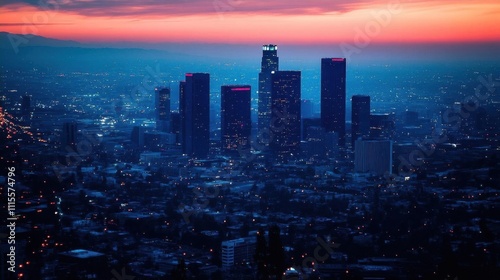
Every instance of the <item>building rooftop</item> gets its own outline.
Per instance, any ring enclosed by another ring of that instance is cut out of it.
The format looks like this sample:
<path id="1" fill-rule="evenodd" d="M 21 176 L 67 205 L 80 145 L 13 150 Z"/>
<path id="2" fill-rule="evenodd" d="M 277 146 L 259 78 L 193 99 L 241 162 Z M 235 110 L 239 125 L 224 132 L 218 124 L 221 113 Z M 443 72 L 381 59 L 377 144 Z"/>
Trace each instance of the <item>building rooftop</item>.
<path id="1" fill-rule="evenodd" d="M 92 251 L 81 249 L 76 249 L 70 251 L 61 253 L 61 255 L 63 255 L 81 259 L 85 259 L 97 257 L 104 256 L 104 254 Z"/>

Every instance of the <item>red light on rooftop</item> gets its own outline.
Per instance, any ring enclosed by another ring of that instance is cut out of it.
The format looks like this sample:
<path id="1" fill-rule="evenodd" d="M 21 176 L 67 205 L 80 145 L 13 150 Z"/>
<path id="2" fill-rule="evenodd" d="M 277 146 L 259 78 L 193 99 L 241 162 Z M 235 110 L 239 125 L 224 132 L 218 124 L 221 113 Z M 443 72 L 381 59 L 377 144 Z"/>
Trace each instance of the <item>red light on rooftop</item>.
<path id="1" fill-rule="evenodd" d="M 192 73 L 188 73 L 187 72 L 186 77 L 190 77 L 194 75 Z"/>
<path id="2" fill-rule="evenodd" d="M 246 91 L 250 90 L 250 87 L 239 87 L 235 88 L 232 88 L 231 91 Z"/>
<path id="3" fill-rule="evenodd" d="M 345 58 L 332 58 L 332 61 L 342 62 L 345 61 Z"/>

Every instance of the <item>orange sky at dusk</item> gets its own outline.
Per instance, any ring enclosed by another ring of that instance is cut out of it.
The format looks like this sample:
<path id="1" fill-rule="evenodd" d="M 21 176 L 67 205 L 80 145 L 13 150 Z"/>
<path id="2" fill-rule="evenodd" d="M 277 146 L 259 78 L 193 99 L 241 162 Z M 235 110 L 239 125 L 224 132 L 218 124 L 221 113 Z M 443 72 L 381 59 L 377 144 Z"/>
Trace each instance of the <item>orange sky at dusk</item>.
<path id="1" fill-rule="evenodd" d="M 280 0 L 267 5 L 265 1 L 224 0 L 219 1 L 185 0 L 164 1 L 172 4 L 164 5 L 158 0 L 150 0 L 134 4 L 130 1 L 111 1 L 109 5 L 92 0 L 80 1 L 55 0 L 45 7 L 28 5 L 28 1 L 5 0 L 0 6 L 1 21 L 0 31 L 22 34 L 33 34 L 47 37 L 85 42 L 133 41 L 140 42 L 200 42 L 223 43 L 260 43 L 264 42 L 306 44 L 320 44 L 344 42 L 349 43 L 367 39 L 372 42 L 469 42 L 500 41 L 500 2 L 496 0 L 492 1 L 399 1 L 372 1 L 370 4 L 338 1 L 331 5 L 326 5 L 324 0 L 318 0 L 305 4 L 300 4 L 296 1 L 286 1 Z"/>

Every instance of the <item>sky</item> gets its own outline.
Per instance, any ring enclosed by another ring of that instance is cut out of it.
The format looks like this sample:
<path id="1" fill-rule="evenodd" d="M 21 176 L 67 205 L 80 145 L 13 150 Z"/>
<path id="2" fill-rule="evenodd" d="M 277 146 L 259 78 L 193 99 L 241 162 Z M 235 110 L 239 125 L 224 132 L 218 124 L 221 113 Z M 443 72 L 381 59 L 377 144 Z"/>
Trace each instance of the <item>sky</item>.
<path id="1" fill-rule="evenodd" d="M 149 0 L 135 1 L 113 0 L 1 0 L 0 5 L 0 31 L 22 34 L 32 34 L 46 37 L 83 42 L 136 42 L 155 43 L 166 42 L 189 43 L 221 43 L 244 44 L 266 43 L 307 45 L 341 43 L 352 44 L 361 47 L 369 43 L 475 43 L 500 42 L 500 0 L 465 1 L 461 0 L 402 0 L 398 1 L 360 0 L 176 0 Z"/>

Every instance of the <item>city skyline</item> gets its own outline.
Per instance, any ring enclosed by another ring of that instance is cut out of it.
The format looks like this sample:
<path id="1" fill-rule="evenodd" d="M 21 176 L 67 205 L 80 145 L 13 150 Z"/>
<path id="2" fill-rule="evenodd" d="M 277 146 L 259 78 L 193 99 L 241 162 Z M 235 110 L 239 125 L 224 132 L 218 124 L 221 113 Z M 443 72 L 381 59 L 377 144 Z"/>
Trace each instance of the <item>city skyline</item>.
<path id="1" fill-rule="evenodd" d="M 178 0 L 113 1 L 81 0 L 4 0 L 0 5 L 0 49 L 4 55 L 0 63 L 0 188 L 4 243 L 0 247 L 2 263 L 1 279 L 65 280 L 70 279 L 212 280 L 331 279 L 496 279 L 500 273 L 500 97 L 498 89 L 500 85 L 500 6 L 497 0 L 483 0 L 473 3 L 463 0 L 348 1 Z"/>

